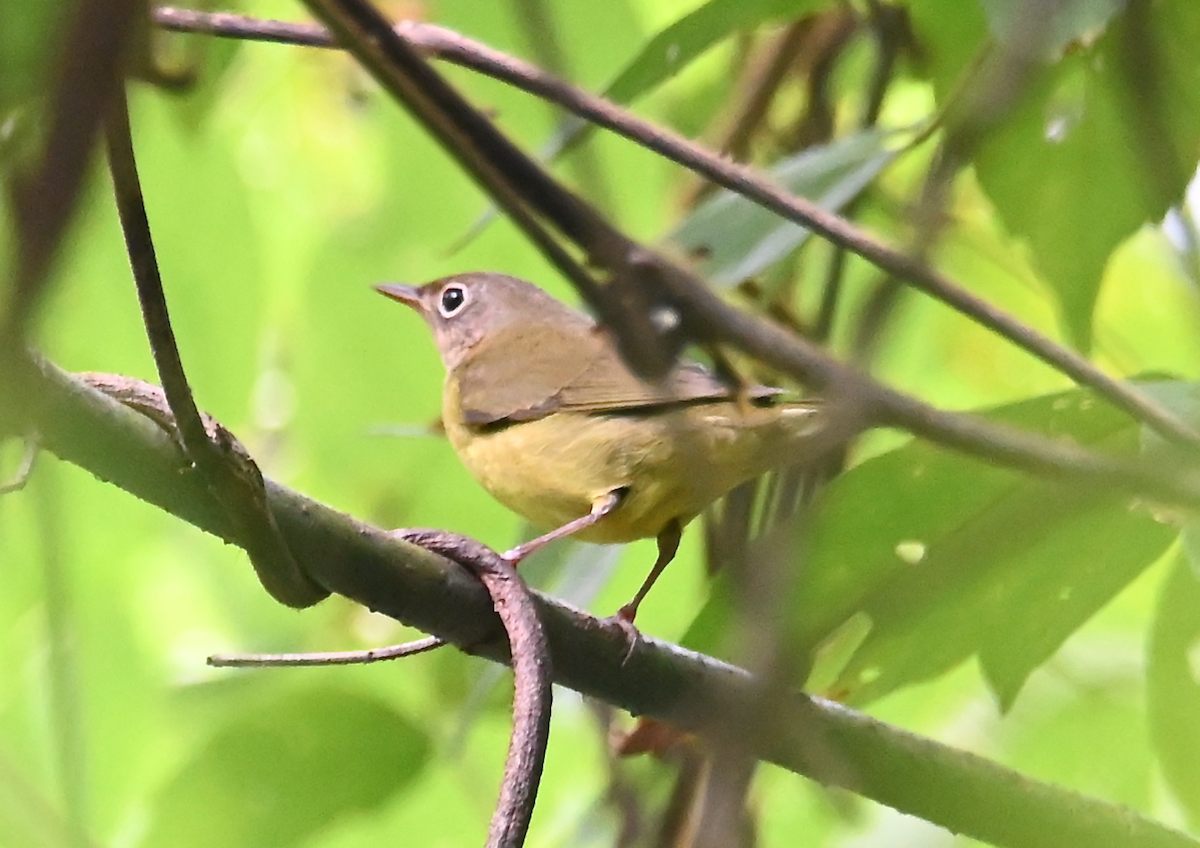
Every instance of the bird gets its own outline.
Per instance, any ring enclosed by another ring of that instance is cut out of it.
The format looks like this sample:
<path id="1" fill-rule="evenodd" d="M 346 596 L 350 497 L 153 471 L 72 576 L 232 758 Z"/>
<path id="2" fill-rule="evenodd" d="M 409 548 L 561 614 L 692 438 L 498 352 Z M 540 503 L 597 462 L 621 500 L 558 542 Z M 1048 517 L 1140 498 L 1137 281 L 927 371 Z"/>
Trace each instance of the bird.
<path id="1" fill-rule="evenodd" d="M 815 437 L 823 425 L 818 401 L 782 401 L 782 390 L 762 386 L 736 387 L 695 361 L 681 360 L 658 382 L 641 378 L 625 363 L 607 331 L 589 316 L 559 301 L 526 279 L 481 270 L 448 276 L 417 286 L 391 283 L 374 286 L 378 292 L 417 311 L 429 327 L 446 372 L 442 400 L 442 419 L 450 444 L 467 470 L 496 500 L 537 526 L 554 529 L 504 554 L 515 563 L 549 541 L 570 535 L 582 541 L 611 544 L 655 537 L 659 548 L 655 563 L 635 596 L 616 613 L 617 620 L 632 625 L 640 605 L 677 550 L 683 527 L 727 491 L 772 469 L 813 459 Z"/>

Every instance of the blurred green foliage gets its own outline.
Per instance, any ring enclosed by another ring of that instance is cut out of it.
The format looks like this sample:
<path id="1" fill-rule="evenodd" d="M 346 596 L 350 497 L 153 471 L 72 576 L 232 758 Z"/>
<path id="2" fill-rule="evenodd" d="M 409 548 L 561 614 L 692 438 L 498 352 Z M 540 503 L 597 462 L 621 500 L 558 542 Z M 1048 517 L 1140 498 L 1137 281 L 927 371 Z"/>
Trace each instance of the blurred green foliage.
<path id="1" fill-rule="evenodd" d="M 499 779 L 508 722 L 508 678 L 448 650 L 382 667 L 244 672 L 205 668 L 210 652 L 338 649 L 398 642 L 412 634 L 337 597 L 301 614 L 278 607 L 261 591 L 241 553 L 47 456 L 24 492 L 0 500 L 0 846 L 458 846 L 481 842 Z M 487 201 L 368 79 L 339 53 L 158 34 L 159 50 L 198 74 L 193 90 L 174 94 L 133 83 L 131 107 L 141 175 L 179 345 L 199 403 L 239 435 L 270 477 L 380 526 L 442 526 L 505 549 L 525 530 L 475 485 L 439 437 L 380 435 L 397 424 L 421 432 L 438 417 L 441 370 L 424 326 L 371 292 L 370 284 L 488 268 L 528 277 L 568 300 L 572 294 L 504 220 L 463 241 Z M 907 727 L 1200 833 L 1196 636 L 1198 544 L 1178 541 L 1181 515 L 1102 491 L 1076 492 L 887 434 L 867 440 L 815 504 L 798 603 L 787 626 L 817 665 L 809 683 Z M 930 261 L 974 292 L 1121 375 L 1159 374 L 1162 401 L 1194 421 L 1200 345 L 1195 229 L 1183 196 L 1200 154 L 1199 7 L 1191 0 L 1142 3 L 1068 2 L 1007 106 L 988 116 L 952 185 Z M 612 92 L 655 120 L 692 129 L 722 122 L 750 48 L 748 30 L 831 9 L 832 2 L 676 3 L 660 0 L 557 4 L 557 33 L 524 33 L 508 4 L 441 0 L 402 8 L 520 56 L 535 38 L 558 38 L 580 86 Z M 982 64 L 1022 23 L 1019 2 L 909 0 L 912 46 L 894 70 L 879 124 L 882 130 L 931 129 L 930 139 L 879 159 L 881 135 L 855 135 L 871 71 L 872 39 L 861 32 L 829 83 L 835 137 L 805 155 L 846 170 L 795 177 L 817 200 L 841 176 L 856 182 L 836 203 L 882 239 L 906 247 L 943 125 L 930 123 L 960 107 Z M 1008 423 L 1112 451 L 1136 452 L 1146 440 L 1137 426 L 1003 340 L 915 294 L 901 297 L 869 363 L 880 379 L 948 409 L 982 409 Z M 36 329 L 38 346 L 62 367 L 154 378 L 105 173 L 98 158 Z M 559 693 L 551 750 L 530 846 L 617 844 L 606 743 L 592 711 L 570 693 Z M 874 847 L 952 840 L 932 827 L 763 767 L 752 791 L 762 845 L 840 845 L 857 834 Z M 0 5 L 0 162 L 10 180 L 21 161 L 9 140 L 33 138 L 68 4 L 21 0 Z M 680 227 L 687 176 L 629 142 L 593 135 L 610 216 L 636 237 L 655 242 Z M 701 569 L 695 529 L 638 618 L 644 631 L 670 640 L 722 618 Z M 530 150 L 555 133 L 560 116 L 533 99 L 455 68 L 446 74 Z M 831 251 L 814 238 L 770 253 L 772 274 L 801 315 L 813 310 Z M 627 599 L 653 552 L 637 543 L 596 598 L 577 585 L 605 554 L 581 549 L 558 579 L 602 615 Z M 723 219 L 690 221 L 728 271 L 763 243 L 747 231 L 758 218 L 730 203 Z M 845 357 L 878 272 L 851 258 L 830 346 Z M 670 770 L 646 759 L 616 765 L 654 815 L 665 798 Z M 239 11 L 295 20 L 296 4 L 246 0 Z M 781 92 L 782 112 L 805 106 L 805 88 L 796 80 Z M 20 445 L 0 446 L 3 474 L 16 466 Z"/>

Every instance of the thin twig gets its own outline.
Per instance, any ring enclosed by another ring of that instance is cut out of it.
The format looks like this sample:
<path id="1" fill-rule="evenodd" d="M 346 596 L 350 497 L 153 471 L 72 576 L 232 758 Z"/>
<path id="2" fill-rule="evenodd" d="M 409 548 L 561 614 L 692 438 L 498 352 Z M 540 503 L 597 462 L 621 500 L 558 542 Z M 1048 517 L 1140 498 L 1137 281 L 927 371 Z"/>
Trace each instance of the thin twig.
<path id="1" fill-rule="evenodd" d="M 859 126 L 860 131 L 876 129 L 885 96 L 892 81 L 895 64 L 901 48 L 902 37 L 896 34 L 908 24 L 904 13 L 882 5 L 878 0 L 868 0 L 868 27 L 875 41 L 876 48 L 870 78 L 871 82 Z M 849 251 L 843 246 L 835 244 L 828 262 L 813 339 L 826 344 L 831 334 L 845 281 L 846 261 Z M 842 216 L 848 220 L 855 215 L 864 195 L 859 194 L 843 207 Z M 860 365 L 870 360 L 860 357 L 856 360 Z M 862 350 L 859 346 L 851 345 L 851 351 Z M 861 336 L 861 331 L 856 331 L 855 335 Z"/>
<path id="2" fill-rule="evenodd" d="M 1095 389 L 1101 396 L 1174 442 L 1200 446 L 1200 433 L 1128 383 L 1115 379 L 1078 354 L 1066 348 L 971 293 L 927 265 L 880 242 L 845 219 L 782 189 L 754 170 L 723 159 L 671 131 L 643 121 L 607 101 L 576 88 L 528 64 L 437 26 L 406 21 L 395 26 L 395 33 L 412 46 L 435 56 L 496 78 L 558 104 L 580 116 L 625 137 L 798 224 L 805 226 L 981 324 L 1081 384 Z M 254 20 L 231 15 L 212 15 L 171 8 L 159 8 L 154 11 L 155 21 L 165 28 L 324 47 L 337 46 L 325 30 L 309 25 Z M 580 289 L 589 302 L 596 303 L 596 292 Z"/>
<path id="3" fill-rule="evenodd" d="M 114 105 L 107 129 L 107 150 L 116 199 L 149 343 L 163 389 L 183 446 L 192 461 L 200 466 L 211 453 L 212 446 L 204 423 L 196 406 L 187 380 L 170 321 L 134 158 L 127 102 L 122 94 Z"/>
<path id="4" fill-rule="evenodd" d="M 867 0 L 867 19 L 868 27 L 877 44 L 867 94 L 864 99 L 861 126 L 872 126 L 876 124 L 883 106 L 884 98 L 891 84 L 896 63 L 903 51 L 911 47 L 912 36 L 909 26 L 906 9 L 883 3 L 879 0 Z"/>
<path id="5" fill-rule="evenodd" d="M 254 18 L 232 13 L 210 12 L 161 6 L 152 9 L 152 18 L 157 25 L 169 31 L 203 33 L 232 38 L 282 44 L 327 48 L 338 48 L 336 42 L 324 27 L 312 24 L 287 22 Z"/>
<path id="6" fill-rule="evenodd" d="M 207 659 L 207 665 L 214 667 L 310 667 L 340 665 L 365 664 L 402 658 L 427 652 L 447 644 L 442 640 L 432 636 L 401 644 L 356 651 L 268 654 L 214 654 Z"/>
<path id="7" fill-rule="evenodd" d="M 732 159 L 744 162 L 750 158 L 751 142 L 754 135 L 766 122 L 769 111 L 775 99 L 797 62 L 797 57 L 813 28 L 813 17 L 804 17 L 792 23 L 763 50 L 763 56 L 751 58 L 758 65 L 750 69 L 746 80 L 740 81 L 739 89 L 736 93 L 735 111 L 729 127 L 723 135 L 713 146 Z M 847 14 L 854 15 L 846 6 L 842 8 Z"/>
<path id="8" fill-rule="evenodd" d="M 231 457 L 235 450 L 231 434 L 219 427 L 210 433 L 193 400 L 172 329 L 136 167 L 126 98 L 123 89 L 116 99 L 106 127 L 108 157 L 119 214 L 148 339 L 162 385 L 170 420 L 188 459 L 192 462 L 217 500 L 228 512 L 237 529 L 237 543 L 245 548 L 265 589 L 280 602 L 295 607 L 309 606 L 328 594 L 302 574 L 278 531 L 263 496 L 261 476 L 247 453 L 237 465 Z"/>

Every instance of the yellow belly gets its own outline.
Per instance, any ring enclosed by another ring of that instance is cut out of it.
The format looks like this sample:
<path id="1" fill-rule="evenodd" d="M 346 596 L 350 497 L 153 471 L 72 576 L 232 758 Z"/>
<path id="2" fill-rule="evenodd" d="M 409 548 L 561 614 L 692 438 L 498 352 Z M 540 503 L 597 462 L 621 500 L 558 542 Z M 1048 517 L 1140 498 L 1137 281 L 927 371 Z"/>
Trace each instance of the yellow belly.
<path id="1" fill-rule="evenodd" d="M 611 415 L 564 412 L 482 433 L 463 426 L 456 409 L 444 409 L 447 433 L 461 461 L 486 490 L 506 506 L 537 525 L 552 529 L 582 516 L 614 490 L 623 489 L 626 493 L 615 512 L 576 536 L 583 541 L 616 543 L 657 536 L 672 518 L 684 524 L 733 487 L 789 460 L 786 451 L 796 446 L 795 436 L 803 429 L 811 430 L 811 413 L 796 416 L 796 422 L 786 422 L 778 409 L 740 409 L 735 403 L 715 403 L 641 415 Z"/>

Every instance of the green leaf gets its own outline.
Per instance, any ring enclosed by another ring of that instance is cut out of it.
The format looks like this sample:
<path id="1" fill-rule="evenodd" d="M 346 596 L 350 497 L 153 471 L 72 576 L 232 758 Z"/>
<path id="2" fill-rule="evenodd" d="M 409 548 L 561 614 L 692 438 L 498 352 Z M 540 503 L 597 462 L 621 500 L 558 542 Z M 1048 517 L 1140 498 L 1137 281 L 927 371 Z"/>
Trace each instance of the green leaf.
<path id="1" fill-rule="evenodd" d="M 1147 677 L 1147 705 L 1152 744 L 1164 775 L 1175 797 L 1187 813 L 1193 828 L 1200 824 L 1200 678 L 1195 647 L 1200 636 L 1200 588 L 1193 561 L 1181 554 L 1163 587 L 1150 635 Z"/>
<path id="2" fill-rule="evenodd" d="M 1151 4 L 1133 4 L 1095 44 L 1074 50 L 1035 76 L 1021 100 L 1001 123 L 986 133 L 974 157 L 978 178 L 1008 228 L 1027 240 L 1045 277 L 1058 294 L 1067 327 L 1081 346 L 1090 345 L 1092 314 L 1108 258 L 1116 247 L 1143 224 L 1160 220 L 1172 204 L 1178 203 L 1195 170 L 1200 142 L 1200 69 L 1194 60 L 1194 46 L 1200 39 L 1200 5 L 1187 0 Z"/>
<path id="3" fill-rule="evenodd" d="M 670 239 L 684 251 L 705 257 L 701 267 L 703 275 L 715 285 L 733 285 L 764 270 L 793 252 L 808 238 L 810 230 L 780 217 L 775 213 L 734 192 L 722 190 L 705 201 L 686 218 Z M 869 131 L 845 137 L 829 144 L 811 148 L 785 160 L 773 168 L 771 173 L 776 182 L 793 194 L 812 200 L 828 211 L 839 211 L 861 193 L 896 156 L 897 133 Z"/>
<path id="4" fill-rule="evenodd" d="M 933 82 L 939 102 L 946 101 L 952 97 L 963 74 L 973 65 L 989 34 L 989 25 L 979 2 L 947 3 L 942 0 L 909 0 L 908 15 L 920 49 L 915 58 L 918 63 L 918 70 Z"/>
<path id="5" fill-rule="evenodd" d="M 803 650 L 813 651 L 852 614 L 866 614 L 871 631 L 831 688 L 835 696 L 860 703 L 911 683 L 935 677 L 976 653 L 1001 704 L 1009 707 L 1025 680 L 1078 627 L 1160 554 L 1175 532 L 1106 490 L 1075 488 L 988 466 L 916 442 L 857 466 L 828 488 L 814 523 L 798 612 Z M 1132 452 L 1138 427 L 1122 415 L 1096 403 L 1080 390 L 1019 403 L 988 414 L 989 418 L 1108 451 Z"/>
<path id="6" fill-rule="evenodd" d="M 728 36 L 785 18 L 797 18 L 822 4 L 813 0 L 710 0 L 653 36 L 602 92 L 604 99 L 619 105 L 628 104 L 662 84 Z M 582 119 L 572 116 L 564 121 L 540 152 L 543 160 L 552 161 L 573 145 L 591 126 Z"/>
<path id="7" fill-rule="evenodd" d="M 837 697 L 861 703 L 908 684 L 935 677 L 976 653 L 1001 704 L 1009 707 L 1029 673 L 1048 658 L 1071 633 L 1157 557 L 1174 536 L 1174 531 L 1128 503 L 1127 498 L 1099 489 L 1075 488 L 984 465 L 917 442 L 859 465 L 830 487 L 818 510 L 804 573 L 808 581 L 799 589 L 802 648 L 811 651 L 854 613 L 867 615 L 871 631 L 831 689 Z M 1019 403 L 988 414 L 989 418 L 1108 451 L 1132 452 L 1138 427 L 1122 415 L 1096 403 L 1080 390 Z"/>
<path id="8" fill-rule="evenodd" d="M 1200 382 L 1177 380 L 1166 380 L 1147 384 L 1143 388 L 1144 393 L 1153 398 L 1157 403 L 1180 419 L 1200 428 Z M 1176 445 L 1169 442 L 1151 428 L 1143 426 L 1141 432 L 1141 452 L 1146 458 L 1176 464 L 1183 462 L 1196 463 L 1194 452 L 1181 453 Z"/>
<path id="9" fill-rule="evenodd" d="M 1025 492 L 1018 500 L 1015 517 L 1028 510 L 1031 527 L 1020 530 L 1023 548 L 1004 561 L 994 555 L 980 558 L 979 564 L 971 567 L 989 571 L 954 596 L 965 596 L 978 605 L 980 615 L 990 615 L 987 630 L 968 629 L 978 633 L 980 664 L 1003 709 L 1010 708 L 1029 674 L 1051 657 L 1070 635 L 1154 562 L 1176 536 L 1176 528 L 1159 522 L 1142 508 L 1104 492 L 1093 492 L 1065 505 L 1050 487 L 1040 486 L 1041 493 Z M 994 527 L 1000 540 L 1020 526 L 1008 514 Z"/>
<path id="10" fill-rule="evenodd" d="M 1073 41 L 1086 40 L 1090 34 L 1101 32 L 1111 18 L 1127 6 L 1128 0 L 1059 0 L 1051 5 L 1035 6 L 1024 0 L 979 0 L 988 21 L 990 30 L 997 40 L 1027 49 L 1030 26 L 1036 26 L 1041 49 L 1040 56 L 1055 57 Z"/>
<path id="11" fill-rule="evenodd" d="M 721 40 L 739 31 L 748 30 L 773 21 L 785 18 L 797 18 L 821 4 L 810 0 L 710 0 L 655 35 L 625 67 L 605 90 L 604 97 L 618 104 L 628 103 L 664 82 Z"/>
<path id="12" fill-rule="evenodd" d="M 859 464 L 830 484 L 813 508 L 791 618 L 794 649 L 820 667 L 821 682 L 834 680 L 822 691 L 847 702 L 862 703 L 915 682 L 932 679 L 976 654 L 1002 706 L 1010 706 L 1025 680 L 1076 629 L 1162 553 L 1176 533 L 1122 496 L 1101 489 L 1072 487 L 989 466 L 917 441 Z M 1137 448 L 1138 425 L 1078 390 L 1026 401 L 988 412 L 986 418 L 1109 452 L 1132 454 Z M 685 644 L 701 639 L 707 648 L 719 644 L 723 601 L 715 600 L 703 610 Z M 830 669 L 829 658 L 850 653 L 838 669 Z"/>
<path id="13" fill-rule="evenodd" d="M 146 847 L 197 848 L 238 845 L 265 848 L 298 845 L 326 826 L 347 815 L 376 808 L 407 785 L 418 774 L 430 753 L 427 738 L 401 715 L 377 701 L 343 690 L 312 687 L 288 693 L 287 697 L 261 701 L 230 720 L 161 791 Z"/>
<path id="14" fill-rule="evenodd" d="M 1145 729 L 1145 710 L 1140 676 L 1134 669 L 1124 670 L 1122 661 L 1109 658 L 1096 664 L 1064 662 L 1064 675 L 1037 689 L 1038 693 L 1017 708 L 999 733 L 1004 739 L 1004 764 L 1027 776 L 1072 788 L 1078 792 L 1138 810 L 1156 809 L 1159 798 L 1154 760 Z M 1064 687 L 1073 690 L 1070 696 L 1062 697 Z M 1101 837 L 1096 844 L 1109 842 Z"/>
<path id="15" fill-rule="evenodd" d="M 12 109 L 28 105 L 43 93 L 43 87 L 54 77 L 47 71 L 54 56 L 53 46 L 65 31 L 65 22 L 71 11 L 71 5 L 63 0 L 11 0 L 0 5 L 0 65 L 6 69 L 0 77 L 0 121 L 9 121 Z"/>

